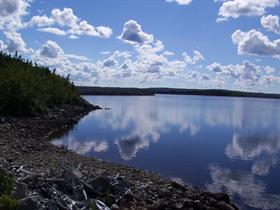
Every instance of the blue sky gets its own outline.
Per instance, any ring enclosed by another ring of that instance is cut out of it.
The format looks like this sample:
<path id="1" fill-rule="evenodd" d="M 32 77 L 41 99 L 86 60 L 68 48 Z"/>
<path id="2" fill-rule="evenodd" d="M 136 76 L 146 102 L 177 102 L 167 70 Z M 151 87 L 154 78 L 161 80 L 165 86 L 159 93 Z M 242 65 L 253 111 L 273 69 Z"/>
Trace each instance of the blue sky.
<path id="1" fill-rule="evenodd" d="M 157 86 L 191 88 L 222 88 L 240 90 L 279 92 L 280 88 L 280 49 L 279 0 L 141 0 L 39 0 L 0 0 L 0 49 L 9 53 L 17 51 L 26 58 L 31 59 L 41 65 L 46 65 L 52 68 L 56 68 L 58 74 L 67 75 L 78 85 L 119 86 L 153 87 Z"/>

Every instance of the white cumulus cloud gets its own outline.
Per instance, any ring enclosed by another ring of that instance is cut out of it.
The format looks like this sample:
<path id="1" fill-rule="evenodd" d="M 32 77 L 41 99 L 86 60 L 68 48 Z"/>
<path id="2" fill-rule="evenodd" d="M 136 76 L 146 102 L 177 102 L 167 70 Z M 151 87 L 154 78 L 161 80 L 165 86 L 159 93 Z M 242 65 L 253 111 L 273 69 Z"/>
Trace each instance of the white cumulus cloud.
<path id="1" fill-rule="evenodd" d="M 255 64 L 245 60 L 242 64 L 238 64 L 234 65 L 233 64 L 227 65 L 223 65 L 219 63 L 214 63 L 208 66 L 207 65 L 208 71 L 209 70 L 215 73 L 225 80 L 225 79 L 229 78 L 236 82 L 237 85 L 245 87 L 254 86 L 266 86 L 264 85 L 270 86 L 278 82 L 280 78 L 274 74 L 274 70 L 272 67 L 266 66 L 259 66 Z"/>
<path id="2" fill-rule="evenodd" d="M 15 31 L 16 29 L 23 28 L 24 24 L 22 20 L 22 17 L 28 14 L 27 10 L 30 5 L 30 0 L 0 0 L 0 28 L 3 29 Z"/>
<path id="3" fill-rule="evenodd" d="M 240 30 L 236 30 L 232 35 L 232 39 L 233 43 L 237 45 L 239 55 L 246 55 L 265 56 L 271 56 L 279 58 L 280 56 L 280 39 L 279 39 L 272 41 L 266 36 L 260 32 L 254 29 L 247 32 L 243 32 Z"/>
<path id="4" fill-rule="evenodd" d="M 124 25 L 123 31 L 119 38 L 120 39 L 128 43 L 133 44 L 142 44 L 149 43 L 153 42 L 153 36 L 152 34 L 148 34 L 142 31 L 142 27 L 134 20 L 128 20 Z"/>
<path id="5" fill-rule="evenodd" d="M 47 28 L 39 28 L 38 31 L 51 33 L 54 34 L 62 36 L 65 36 L 67 33 L 64 31 L 57 28 L 49 27 Z"/>
<path id="6" fill-rule="evenodd" d="M 94 36 L 104 38 L 109 38 L 113 33 L 111 28 L 107 26 L 98 26 L 96 27 L 92 25 L 85 20 L 82 20 L 76 16 L 71 8 L 64 8 L 63 10 L 57 9 L 53 9 L 49 18 L 45 15 L 41 16 L 33 16 L 30 22 L 30 25 L 41 27 L 56 25 L 58 27 L 39 28 L 38 30 L 40 31 L 53 33 L 59 35 L 64 35 L 68 34 L 70 39 L 77 39 L 81 35 Z"/>
<path id="7" fill-rule="evenodd" d="M 72 28 L 76 26 L 78 21 L 78 17 L 76 16 L 71 8 L 64 8 L 63 10 L 57 9 L 53 9 L 51 13 L 52 15 L 52 19 L 58 24 L 62 26 L 69 26 L 67 27 Z"/>
<path id="8" fill-rule="evenodd" d="M 175 2 L 180 5 L 187 5 L 191 3 L 193 1 L 191 0 L 165 0 L 170 3 L 173 2 Z"/>
<path id="9" fill-rule="evenodd" d="M 226 20 L 230 18 L 238 18 L 241 16 L 260 16 L 265 14 L 266 12 L 266 8 L 273 8 L 279 5 L 279 0 L 227 0 L 223 1 L 222 5 L 219 10 L 219 16 L 218 21 L 221 20 Z"/>
<path id="10" fill-rule="evenodd" d="M 5 36 L 6 36 L 7 42 L 6 50 L 9 52 L 13 52 L 17 51 L 21 53 L 31 53 L 32 51 L 32 49 L 28 49 L 26 44 L 24 40 L 22 38 L 21 34 L 20 34 L 16 32 L 12 32 L 6 31 L 8 32 L 4 32 Z"/>
<path id="11" fill-rule="evenodd" d="M 202 60 L 204 60 L 204 56 L 198 51 L 196 49 L 193 53 L 193 56 L 188 55 L 185 51 L 183 54 L 182 54 L 186 63 L 191 64 L 195 64 Z"/>
<path id="12" fill-rule="evenodd" d="M 40 55 L 48 58 L 57 58 L 64 53 L 62 49 L 56 42 L 49 40 L 48 40 L 43 46 L 41 50 L 40 51 Z"/>
<path id="13" fill-rule="evenodd" d="M 276 16 L 270 15 L 266 16 L 263 16 L 261 19 L 261 24 L 263 27 L 269 31 L 271 31 L 277 34 L 280 34 L 280 26 L 279 17 L 275 15 Z"/>
<path id="14" fill-rule="evenodd" d="M 36 25 L 40 27 L 43 27 L 52 25 L 54 22 L 54 20 L 53 19 L 48 17 L 45 15 L 41 16 L 33 16 L 30 22 L 31 25 Z"/>

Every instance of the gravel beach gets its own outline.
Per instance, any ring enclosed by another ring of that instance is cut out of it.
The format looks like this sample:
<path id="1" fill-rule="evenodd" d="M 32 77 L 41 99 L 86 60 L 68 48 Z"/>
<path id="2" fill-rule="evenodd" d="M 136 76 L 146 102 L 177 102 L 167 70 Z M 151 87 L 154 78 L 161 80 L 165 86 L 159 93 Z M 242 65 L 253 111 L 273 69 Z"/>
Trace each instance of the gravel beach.
<path id="1" fill-rule="evenodd" d="M 232 204 L 228 195 L 223 193 L 217 194 L 207 192 L 195 187 L 183 183 L 179 180 L 171 180 L 164 178 L 157 174 L 142 170 L 122 165 L 114 164 L 93 158 L 78 155 L 64 147 L 58 147 L 51 144 L 50 141 L 53 134 L 63 129 L 67 130 L 90 112 L 99 108 L 86 103 L 80 106 L 64 106 L 63 108 L 50 110 L 48 114 L 42 116 L 21 118 L 1 118 L 0 127 L 0 162 L 1 170 L 10 175 L 15 177 L 16 181 L 15 188 L 13 193 L 20 196 L 15 196 L 19 201 L 20 209 L 96 209 L 187 209 L 230 210 L 239 209 L 233 204 Z"/>

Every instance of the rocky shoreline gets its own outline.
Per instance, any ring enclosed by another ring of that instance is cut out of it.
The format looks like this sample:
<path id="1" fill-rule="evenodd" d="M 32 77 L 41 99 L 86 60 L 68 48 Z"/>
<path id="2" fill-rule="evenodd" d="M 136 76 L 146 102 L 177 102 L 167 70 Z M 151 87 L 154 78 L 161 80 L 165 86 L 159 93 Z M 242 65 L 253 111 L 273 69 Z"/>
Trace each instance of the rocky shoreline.
<path id="1" fill-rule="evenodd" d="M 50 143 L 50 136 L 59 130 L 71 127 L 92 110 L 100 108 L 85 103 L 78 106 L 64 106 L 63 108 L 50 110 L 49 114 L 41 116 L 24 118 L 0 118 L 0 169 L 10 176 L 14 176 L 17 181 L 12 195 L 19 200 L 19 210 L 48 209 L 48 210 L 65 209 L 108 209 L 148 209 L 152 210 L 169 209 L 184 209 L 231 210 L 238 209 L 235 205 L 231 203 L 228 195 L 223 193 L 217 194 L 206 192 L 195 187 L 180 182 L 175 180 L 168 180 L 156 174 L 130 167 L 110 163 L 92 158 L 81 156 L 65 148 L 56 147 Z"/>

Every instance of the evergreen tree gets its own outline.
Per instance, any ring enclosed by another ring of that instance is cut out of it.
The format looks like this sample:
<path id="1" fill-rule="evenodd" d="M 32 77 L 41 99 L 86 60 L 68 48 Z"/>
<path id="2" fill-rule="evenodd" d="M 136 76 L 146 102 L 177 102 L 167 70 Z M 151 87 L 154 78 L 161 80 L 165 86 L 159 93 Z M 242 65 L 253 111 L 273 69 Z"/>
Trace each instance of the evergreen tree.
<path id="1" fill-rule="evenodd" d="M 61 106 L 65 104 L 79 104 L 82 100 L 77 90 L 69 80 L 69 76 L 64 78 L 55 74 L 55 69 L 52 73 L 47 67 L 40 67 L 35 62 L 34 66 L 31 61 L 24 61 L 20 55 L 16 52 L 13 58 L 11 55 L 0 52 L 0 115 L 31 115 L 48 111 L 49 108 Z"/>

